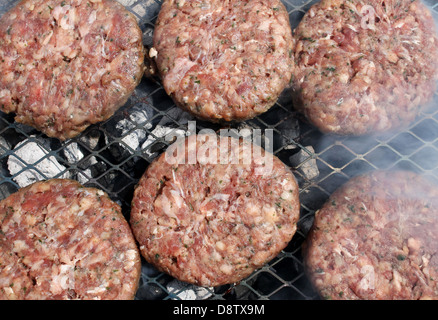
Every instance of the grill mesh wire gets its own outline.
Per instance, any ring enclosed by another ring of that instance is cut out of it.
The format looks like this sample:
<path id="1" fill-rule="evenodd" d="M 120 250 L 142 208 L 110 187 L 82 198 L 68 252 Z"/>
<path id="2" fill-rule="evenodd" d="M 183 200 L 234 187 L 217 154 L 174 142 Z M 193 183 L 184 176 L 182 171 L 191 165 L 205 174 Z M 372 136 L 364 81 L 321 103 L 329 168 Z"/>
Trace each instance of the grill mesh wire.
<path id="1" fill-rule="evenodd" d="M 318 299 L 304 272 L 301 253 L 301 246 L 313 222 L 314 213 L 328 198 L 332 192 L 351 177 L 367 170 L 400 168 L 424 173 L 438 182 L 438 95 L 436 92 L 432 107 L 424 112 L 403 132 L 385 134 L 378 137 L 335 137 L 322 134 L 304 121 L 292 108 L 289 92 L 285 90 L 277 103 L 268 112 L 244 123 L 245 128 L 266 130 L 271 128 L 274 133 L 274 154 L 293 169 L 300 186 L 301 214 L 297 232 L 288 246 L 272 261 L 238 284 L 202 289 L 175 282 L 173 278 L 160 272 L 143 260 L 142 273 L 136 299 L 191 299 L 196 298 L 227 299 Z M 107 121 L 90 127 L 78 137 L 64 143 L 48 138 L 32 128 L 14 123 L 12 115 L 0 114 L 0 200 L 18 190 L 20 186 L 15 182 L 19 175 L 30 171 L 39 174 L 38 180 L 63 177 L 67 174 L 72 178 L 84 181 L 85 185 L 102 189 L 114 200 L 121 204 L 124 214 L 128 218 L 134 187 L 152 160 L 170 144 L 162 137 L 154 135 L 153 129 L 164 123 L 175 131 L 181 129 L 187 132 L 187 122 L 180 119 L 191 119 L 186 113 L 178 112 L 173 102 L 166 94 L 159 81 L 155 79 L 144 79 L 126 105 Z M 120 0 L 137 18 L 144 35 L 144 44 L 150 47 L 155 23 L 161 4 L 159 0 Z M 304 14 L 317 0 L 282 0 L 289 12 L 292 28 L 296 27 Z M 46 151 L 36 162 L 28 163 L 19 154 L 31 143 Z M 55 158 L 63 168 L 56 176 L 47 176 L 39 166 Z M 22 169 L 11 176 L 8 170 L 8 158 L 22 161 Z M 79 158 L 67 161 L 64 149 L 78 147 L 83 155 Z M 134 146 L 128 141 L 130 137 L 145 140 L 149 137 L 156 141 L 151 144 Z M 17 0 L 3 0 L 0 4 L 0 14 L 17 4 Z M 435 17 L 438 16 L 438 0 L 425 0 Z M 317 165 L 317 176 L 310 179 L 304 172 L 313 163 Z M 208 127 L 218 131 L 219 126 L 197 120 L 197 131 Z M 144 110 L 149 109 L 148 118 L 130 117 L 133 110 Z M 126 125 L 123 131 L 114 130 L 121 121 Z M 301 156 L 299 162 L 291 162 L 299 152 Z M 299 127 L 299 134 L 290 130 L 294 126 Z"/>

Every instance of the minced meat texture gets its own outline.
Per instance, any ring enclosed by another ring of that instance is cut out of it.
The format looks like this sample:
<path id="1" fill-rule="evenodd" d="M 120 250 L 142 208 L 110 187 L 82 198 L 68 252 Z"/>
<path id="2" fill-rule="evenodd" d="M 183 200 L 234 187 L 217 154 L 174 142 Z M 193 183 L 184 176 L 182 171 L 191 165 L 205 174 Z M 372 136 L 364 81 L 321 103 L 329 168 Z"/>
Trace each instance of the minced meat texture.
<path id="1" fill-rule="evenodd" d="M 164 88 L 178 106 L 202 119 L 217 122 L 249 119 L 266 111 L 273 106 L 282 92 L 289 83 L 293 66 L 292 37 L 288 14 L 283 4 L 278 0 L 247 1 L 225 0 L 202 1 L 166 0 L 163 4 L 156 23 L 154 37 L 154 49 L 158 70 L 162 79 Z"/>
<path id="2" fill-rule="evenodd" d="M 299 213 L 298 185 L 293 174 L 279 159 L 272 155 L 272 168 L 267 162 L 264 156 L 255 155 L 251 157 L 251 149 L 256 154 L 263 149 L 247 141 L 240 141 L 234 138 L 198 135 L 193 135 L 182 142 L 176 142 L 177 146 L 185 145 L 189 156 L 197 153 L 198 157 L 193 161 L 175 161 L 173 165 L 166 161 L 166 152 L 152 163 L 143 176 L 135 190 L 130 221 L 135 236 L 140 246 L 140 250 L 145 259 L 159 269 L 182 281 L 201 286 L 216 286 L 238 282 L 275 257 L 285 248 L 295 234 Z M 214 155 L 210 160 L 217 156 L 226 161 L 206 161 L 202 155 Z M 227 154 L 218 155 L 228 149 Z"/>
<path id="3" fill-rule="evenodd" d="M 310 8 L 294 32 L 296 42 L 295 55 L 296 66 L 293 72 L 294 101 L 295 107 L 306 115 L 309 121 L 325 133 L 360 135 L 401 129 L 413 121 L 420 111 L 432 98 L 435 90 L 438 73 L 438 41 L 435 24 L 430 12 L 420 1 L 404 0 L 323 0 Z"/>
<path id="4" fill-rule="evenodd" d="M 120 107 L 125 103 L 141 79 L 143 74 L 144 48 L 142 42 L 142 33 L 133 15 L 117 2 L 112 0 L 23 0 L 0 18 L 0 110 L 7 113 L 16 113 L 15 121 L 35 127 L 50 137 L 65 140 L 76 136 L 90 125 L 107 119 Z"/>
<path id="5" fill-rule="evenodd" d="M 120 206 L 113 202 L 102 190 L 82 187 L 77 181 L 54 179 L 36 183 L 20 190 L 0 202 L 0 300 L 9 299 L 13 300 L 94 299 L 110 300 L 133 299 L 138 287 L 141 263 L 140 255 L 128 223 L 122 214 Z"/>
<path id="6" fill-rule="evenodd" d="M 307 273 L 323 299 L 405 300 L 428 299 L 438 299 L 438 187 L 425 177 L 406 171 L 377 171 L 353 178 L 335 192 L 316 214 L 313 228 L 307 238 L 304 248 L 304 260 Z"/>

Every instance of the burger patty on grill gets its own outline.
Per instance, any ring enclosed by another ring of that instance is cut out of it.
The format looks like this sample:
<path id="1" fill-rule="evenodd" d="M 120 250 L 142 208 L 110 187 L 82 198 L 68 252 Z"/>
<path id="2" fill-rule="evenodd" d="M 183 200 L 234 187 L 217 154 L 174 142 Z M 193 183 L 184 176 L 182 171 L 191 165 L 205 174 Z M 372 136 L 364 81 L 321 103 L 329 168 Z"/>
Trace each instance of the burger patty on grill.
<path id="1" fill-rule="evenodd" d="M 17 121 L 34 127 L 51 137 L 55 137 L 63 140 L 71 138 L 77 135 L 90 125 L 107 119 L 121 106 L 125 103 L 141 79 L 143 74 L 144 48 L 142 42 L 142 34 L 133 15 L 117 2 L 112 0 L 24 0 L 0 18 L 0 111 L 15 113 Z"/>
<path id="2" fill-rule="evenodd" d="M 382 300 L 395 299 L 438 299 L 438 187 L 424 177 L 414 173 L 405 171 L 377 171 L 353 178 L 335 192 L 316 214 L 314 224 L 304 246 L 304 260 L 310 279 L 323 298 L 328 299 L 378 299 Z"/>
<path id="3" fill-rule="evenodd" d="M 220 0 L 206 1 L 165 0 L 163 4 L 157 20 L 154 36 L 154 51 L 158 68 L 165 89 L 178 106 L 202 119 L 216 122 L 249 119 L 268 110 L 276 102 L 279 95 L 290 82 L 293 63 L 291 29 L 288 14 L 280 0 L 244 1 Z"/>
<path id="4" fill-rule="evenodd" d="M 0 300 L 9 299 L 27 300 L 52 299 L 133 299 L 138 287 L 141 266 L 140 255 L 128 223 L 121 212 L 120 206 L 113 202 L 102 190 L 82 187 L 78 182 L 70 180 L 54 179 L 37 183 L 21 189 L 0 202 Z"/>
<path id="5" fill-rule="evenodd" d="M 165 153 L 155 160 L 146 171 L 135 190 L 132 206 L 130 222 L 144 258 L 160 270 L 180 280 L 202 286 L 217 286 L 240 281 L 272 259 L 287 245 L 294 235 L 299 214 L 298 186 L 293 174 L 279 159 L 272 155 L 272 167 L 267 165 L 266 158 L 252 154 L 263 149 L 245 140 L 240 142 L 236 138 L 201 135 L 192 135 L 182 142 L 176 142 L 176 146 L 185 146 L 188 155 L 198 154 L 196 161 L 183 163 L 184 153 L 175 164 L 169 164 Z M 210 159 L 218 160 L 217 164 L 212 161 L 205 161 L 206 154 L 216 154 Z M 219 155 L 224 146 L 228 146 L 226 154 Z M 221 164 L 218 158 L 227 159 Z"/>
<path id="6" fill-rule="evenodd" d="M 434 94 L 438 72 L 438 39 L 434 21 L 429 10 L 420 1 L 402 0 L 323 0 L 310 8 L 294 32 L 296 42 L 295 55 L 296 66 L 293 70 L 294 102 L 297 109 L 304 113 L 309 121 L 325 133 L 359 135 L 398 129 L 407 125 L 417 116 L 422 107 L 430 101 Z"/>

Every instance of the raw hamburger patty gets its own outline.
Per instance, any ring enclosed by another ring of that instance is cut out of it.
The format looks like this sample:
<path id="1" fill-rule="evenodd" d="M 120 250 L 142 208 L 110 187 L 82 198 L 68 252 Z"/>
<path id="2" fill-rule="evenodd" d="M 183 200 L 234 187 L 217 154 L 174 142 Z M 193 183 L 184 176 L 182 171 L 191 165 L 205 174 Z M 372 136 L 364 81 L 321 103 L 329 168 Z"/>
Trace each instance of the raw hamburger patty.
<path id="1" fill-rule="evenodd" d="M 64 140 L 76 136 L 90 125 L 107 119 L 121 106 L 125 103 L 141 79 L 143 72 L 144 50 L 142 42 L 142 34 L 133 15 L 117 2 L 112 0 L 24 0 L 0 18 L 0 106 L 2 111 L 16 113 L 16 121 L 33 126 L 47 135 Z"/>
<path id="2" fill-rule="evenodd" d="M 294 97 L 296 106 L 317 127 L 323 132 L 330 132 L 338 134 L 359 135 L 398 129 L 409 124 L 414 119 L 422 107 L 430 101 L 434 94 L 438 72 L 438 41 L 435 25 L 430 12 L 421 2 L 408 0 L 323 0 L 310 8 L 294 32 L 296 41 L 295 56 L 296 67 L 293 72 Z"/>
<path id="3" fill-rule="evenodd" d="M 163 4 L 157 21 L 154 36 L 154 49 L 157 65 L 166 91 L 173 99 L 178 106 L 200 118 L 214 122 L 249 119 L 268 110 L 276 101 L 279 95 L 290 81 L 293 64 L 291 28 L 287 11 L 280 0 L 245 1 L 225 0 L 200 1 L 166 0 Z"/>
<path id="4" fill-rule="evenodd" d="M 202 286 L 217 286 L 239 281 L 275 257 L 290 241 L 296 230 L 296 223 L 299 217 L 298 187 L 293 174 L 279 159 L 273 156 L 272 171 L 265 167 L 262 158 L 254 156 L 250 164 L 242 164 L 242 159 L 250 152 L 252 144 L 232 138 L 212 136 L 206 143 L 206 136 L 192 135 L 184 143 L 191 156 L 198 151 L 198 159 L 191 163 L 170 165 L 166 159 L 166 152 L 150 165 L 136 188 L 132 202 L 131 225 L 135 236 L 140 245 L 140 250 L 145 259 L 159 269 L 180 280 Z M 207 150 L 220 152 L 216 142 L 231 145 L 226 156 L 231 164 L 216 164 L 206 161 L 199 155 Z M 259 146 L 254 146 L 255 150 L 261 150 Z"/>
<path id="5" fill-rule="evenodd" d="M 43 182 L 38 182 L 17 192 L 0 202 L 0 299 L 132 299 L 137 290 L 140 273 L 140 255 L 128 223 L 122 214 L 119 206 L 115 203 L 103 192 L 97 189 L 82 187 L 79 183 L 69 180 L 54 179 Z"/>
<path id="6" fill-rule="evenodd" d="M 438 188 L 423 177 L 413 173 L 401 171 L 389 172 L 377 171 L 370 174 L 355 177 L 335 192 L 316 215 L 313 228 L 307 239 L 305 261 L 308 272 L 313 283 L 324 299 L 410 299 L 438 299 Z"/>

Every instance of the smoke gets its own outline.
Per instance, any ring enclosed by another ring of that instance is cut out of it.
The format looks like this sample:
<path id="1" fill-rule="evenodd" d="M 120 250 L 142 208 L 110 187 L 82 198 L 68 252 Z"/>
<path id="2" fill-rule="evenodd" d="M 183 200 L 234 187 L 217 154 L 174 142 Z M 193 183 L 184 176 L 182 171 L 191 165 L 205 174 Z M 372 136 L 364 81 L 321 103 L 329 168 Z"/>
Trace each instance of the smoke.
<path id="1" fill-rule="evenodd" d="M 0 3 L 0 17 L 6 12 L 11 9 L 15 6 L 17 1 L 15 0 L 2 0 Z"/>

